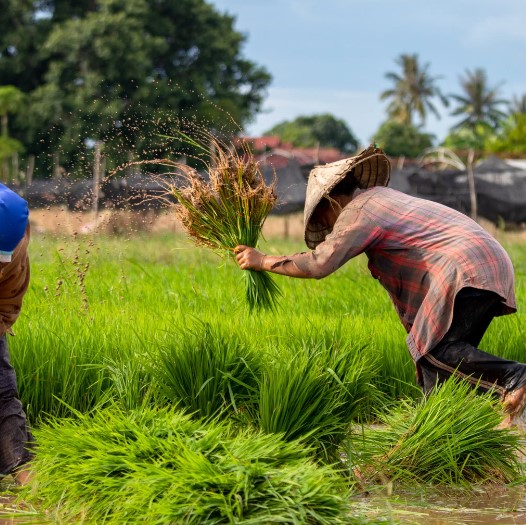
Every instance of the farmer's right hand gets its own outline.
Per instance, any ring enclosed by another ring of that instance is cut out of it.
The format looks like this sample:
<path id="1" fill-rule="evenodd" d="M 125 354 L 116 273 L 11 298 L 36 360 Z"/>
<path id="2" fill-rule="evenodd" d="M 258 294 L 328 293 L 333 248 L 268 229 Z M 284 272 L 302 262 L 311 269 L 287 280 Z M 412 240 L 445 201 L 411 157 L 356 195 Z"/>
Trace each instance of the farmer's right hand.
<path id="1" fill-rule="evenodd" d="M 245 270 L 250 269 L 258 271 L 262 271 L 265 257 L 263 253 L 252 247 L 247 246 L 243 245 L 239 245 L 235 247 L 234 252 L 236 255 L 236 260 L 241 269 Z"/>

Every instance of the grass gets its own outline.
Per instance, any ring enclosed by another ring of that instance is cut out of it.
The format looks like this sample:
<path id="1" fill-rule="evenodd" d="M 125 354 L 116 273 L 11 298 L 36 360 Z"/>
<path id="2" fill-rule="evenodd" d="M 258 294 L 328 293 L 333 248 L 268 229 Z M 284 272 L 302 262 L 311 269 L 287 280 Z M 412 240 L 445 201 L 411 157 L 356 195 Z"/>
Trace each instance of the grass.
<path id="1" fill-rule="evenodd" d="M 317 471 L 308 471 L 324 487 L 333 483 L 339 498 L 343 476 L 333 478 L 334 468 L 322 470 L 345 452 L 378 482 L 460 483 L 488 480 L 501 483 L 518 478 L 520 469 L 509 455 L 517 448 L 514 434 L 493 431 L 499 416 L 490 402 L 457 390 L 444 391 L 423 404 L 414 381 L 414 368 L 404 344 L 405 334 L 383 289 L 368 275 L 365 259 L 359 257 L 323 281 L 279 278 L 283 296 L 279 311 L 262 311 L 257 317 L 238 307 L 241 272 L 232 264 L 219 264 L 211 250 L 192 247 L 182 236 L 166 235 L 56 239 L 35 234 L 31 243 L 32 281 L 13 338 L 9 338 L 12 359 L 17 371 L 21 396 L 39 440 L 39 498 L 56 520 L 83 519 L 88 523 L 106 507 L 108 522 L 138 512 L 139 499 L 152 524 L 185 508 L 181 502 L 174 511 L 161 494 L 189 490 L 164 456 L 162 439 L 144 444 L 143 455 L 152 459 L 134 470 L 134 440 L 147 443 L 146 435 L 155 435 L 154 413 L 167 433 L 169 418 L 181 418 L 168 431 L 179 440 L 178 427 L 217 429 L 197 431 L 212 436 L 218 431 L 233 448 L 235 438 L 273 443 L 272 447 L 300 447 Z M 516 315 L 495 319 L 483 341 L 482 348 L 526 361 L 526 344 L 521 336 L 525 316 L 520 310 Z M 231 484 L 231 499 L 204 477 L 195 485 L 212 499 L 203 501 L 203 511 L 224 502 L 221 517 L 227 523 L 249 523 L 241 494 Z M 305 523 L 305 511 L 284 478 L 278 478 L 292 491 L 284 503 L 272 491 L 254 500 L 263 513 L 266 499 L 275 519 L 287 523 Z M 248 463 L 228 451 L 231 471 L 239 481 L 260 461 L 255 450 Z M 289 253 L 303 249 L 300 243 L 275 242 L 264 249 L 270 253 Z M 526 260 L 526 248 L 518 245 L 512 250 L 519 273 Z M 361 434 L 353 431 L 374 421 L 383 423 L 388 433 L 374 427 Z M 517 279 L 518 304 L 526 300 L 526 284 Z M 293 477 L 302 473 L 303 459 L 286 472 Z M 204 464 L 212 476 L 223 478 L 216 464 Z M 188 457 L 184 447 L 170 452 L 173 457 Z M 316 519 L 322 521 L 324 495 L 319 501 Z M 72 468 L 62 482 L 60 469 L 70 463 Z M 106 490 L 115 496 L 115 502 L 104 499 Z M 338 523 L 343 516 L 336 514 L 329 523 Z M 240 441 L 234 450 L 245 453 Z M 215 486 L 210 495 L 203 487 Z M 215 423 L 221 413 L 224 423 Z"/>
<path id="2" fill-rule="evenodd" d="M 20 317 L 15 326 L 16 337 L 9 339 L 13 362 L 16 366 L 21 394 L 33 422 L 42 414 L 67 415 L 67 410 L 59 399 L 80 411 L 90 410 L 111 389 L 129 404 L 140 403 L 147 392 L 151 379 L 151 349 L 169 348 L 176 344 L 177 333 L 193 325 L 195 318 L 218 327 L 225 338 L 234 336 L 250 351 L 270 361 L 290 360 L 293 353 L 322 346 L 362 348 L 369 361 L 377 365 L 371 384 L 389 399 L 418 398 L 420 394 L 415 384 L 414 368 L 404 342 L 405 334 L 384 291 L 368 274 L 365 260 L 359 257 L 328 278 L 319 281 L 278 278 L 283 295 L 280 311 L 251 316 L 239 308 L 239 284 L 242 274 L 234 265 L 220 264 L 210 250 L 194 248 L 185 238 L 173 235 L 79 238 L 64 240 L 34 234 L 31 245 L 32 281 Z M 522 337 L 525 314 L 520 309 L 517 314 L 494 319 L 480 347 L 504 357 L 526 361 L 526 338 Z M 301 244 L 277 242 L 265 250 L 271 253 L 288 253 L 301 250 Z M 514 264 L 520 269 L 526 259 L 526 247 L 516 246 Z M 526 281 L 517 278 L 517 294 L 519 305 L 526 301 Z M 74 262 L 83 267 L 89 262 L 89 268 L 80 284 Z"/>
<path id="3" fill-rule="evenodd" d="M 497 400 L 489 394 L 479 395 L 466 382 L 451 378 L 442 385 L 434 389 L 428 398 L 417 402 L 404 401 L 379 415 L 380 427 L 366 428 L 362 435 L 350 440 L 349 456 L 351 469 L 358 469 L 362 477 L 371 480 L 444 484 L 461 484 L 480 483 L 488 481 L 506 483 L 518 480 L 525 473 L 519 457 L 522 443 L 520 434 L 509 430 L 497 428 L 503 417 L 503 412 Z"/>
<path id="4" fill-rule="evenodd" d="M 247 410 L 247 405 L 251 405 L 257 391 L 257 383 L 261 368 L 261 357 L 244 344 L 235 334 L 226 333 L 219 327 L 196 321 L 192 327 L 183 328 L 173 333 L 171 340 L 167 341 L 158 348 L 150 352 L 151 358 L 152 378 L 164 396 L 176 406 L 198 417 L 208 419 Z"/>
<path id="5" fill-rule="evenodd" d="M 303 343 L 304 347 L 298 351 L 281 349 L 278 359 L 264 371 L 259 391 L 257 422 L 264 432 L 284 434 L 285 439 L 300 439 L 316 448 L 319 457 L 329 461 L 337 461 L 339 445 L 348 434 L 351 424 L 368 413 L 368 409 L 380 400 L 379 392 L 371 385 L 376 368 L 362 348 L 354 348 L 348 344 L 339 348 L 334 343 L 328 346 L 318 344 L 314 345 L 308 341 Z"/>
<path id="6" fill-rule="evenodd" d="M 28 489 L 22 496 L 26 502 L 38 504 L 43 514 L 54 522 L 77 523 L 222 524 L 260 524 L 264 523 L 317 524 L 364 523 L 350 518 L 350 501 L 341 477 L 330 467 L 316 465 L 309 457 L 309 450 L 303 444 L 282 441 L 277 435 L 265 435 L 248 430 L 233 432 L 229 425 L 210 422 L 205 424 L 171 409 L 148 409 L 128 412 L 112 407 L 91 415 L 80 415 L 74 419 L 52 421 L 38 430 L 35 437 L 43 444 L 35 462 L 38 489 L 36 493 Z"/>

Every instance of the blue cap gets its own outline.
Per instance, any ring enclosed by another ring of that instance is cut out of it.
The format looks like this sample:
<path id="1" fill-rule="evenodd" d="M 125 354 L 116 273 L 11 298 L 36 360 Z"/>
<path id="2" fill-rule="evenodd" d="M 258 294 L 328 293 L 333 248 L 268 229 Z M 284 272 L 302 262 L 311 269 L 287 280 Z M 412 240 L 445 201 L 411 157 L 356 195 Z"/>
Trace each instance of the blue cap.
<path id="1" fill-rule="evenodd" d="M 27 203 L 24 199 L 4 185 L 0 183 L 0 262 L 10 262 L 12 254 L 14 250 L 24 236 L 28 221 L 29 212 Z"/>

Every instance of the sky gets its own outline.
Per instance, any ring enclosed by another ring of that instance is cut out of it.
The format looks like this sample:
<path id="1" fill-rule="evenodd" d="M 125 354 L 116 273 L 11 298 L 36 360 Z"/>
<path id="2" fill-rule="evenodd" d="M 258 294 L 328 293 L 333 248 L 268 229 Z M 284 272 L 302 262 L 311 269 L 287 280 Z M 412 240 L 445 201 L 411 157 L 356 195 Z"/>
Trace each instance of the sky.
<path id="1" fill-rule="evenodd" d="M 380 101 L 380 93 L 394 86 L 384 77 L 387 72 L 402 72 L 396 61 L 401 54 L 417 54 L 421 66 L 428 64 L 428 73 L 437 79 L 436 84 L 444 94 L 462 94 L 460 80 L 467 72 L 480 68 L 485 70 L 490 88 L 498 87 L 500 96 L 505 99 L 526 94 L 526 0 L 347 0 L 207 0 L 220 12 L 236 16 L 235 29 L 247 36 L 242 52 L 244 57 L 266 68 L 273 77 L 261 112 L 246 129 L 247 135 L 260 135 L 276 124 L 303 115 L 329 113 L 343 120 L 362 144 L 368 144 L 381 123 L 386 120 L 386 101 Z M 436 143 L 444 139 L 449 129 L 460 120 L 450 115 L 454 105 L 446 109 L 438 99 L 433 101 L 442 118 L 438 119 L 429 114 L 423 130 L 436 136 Z"/>

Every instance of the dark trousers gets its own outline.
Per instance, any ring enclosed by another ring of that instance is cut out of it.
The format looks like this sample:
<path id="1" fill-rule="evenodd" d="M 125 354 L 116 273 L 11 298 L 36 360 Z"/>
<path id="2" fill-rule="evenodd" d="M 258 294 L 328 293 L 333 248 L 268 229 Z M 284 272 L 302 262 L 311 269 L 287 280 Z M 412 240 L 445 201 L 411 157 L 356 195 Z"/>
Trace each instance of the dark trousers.
<path id="1" fill-rule="evenodd" d="M 0 475 L 5 475 L 31 460 L 31 447 L 33 440 L 21 402 L 18 395 L 15 370 L 10 363 L 6 336 L 1 336 L 0 341 Z"/>
<path id="2" fill-rule="evenodd" d="M 496 293 L 466 287 L 458 293 L 455 301 L 452 325 L 439 344 L 417 362 L 419 384 L 426 394 L 430 392 L 436 384 L 444 381 L 453 374 L 467 380 L 476 388 L 482 392 L 491 391 L 500 398 L 505 393 L 514 390 L 526 384 L 526 364 L 508 360 L 489 354 L 477 348 L 494 315 L 501 300 Z"/>

